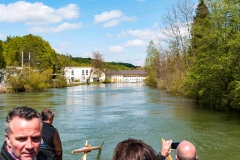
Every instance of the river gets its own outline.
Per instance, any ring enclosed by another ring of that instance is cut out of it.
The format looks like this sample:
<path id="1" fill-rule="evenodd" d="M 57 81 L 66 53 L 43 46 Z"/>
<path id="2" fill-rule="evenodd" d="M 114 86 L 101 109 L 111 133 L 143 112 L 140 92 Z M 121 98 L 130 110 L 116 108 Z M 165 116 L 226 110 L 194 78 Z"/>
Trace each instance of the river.
<path id="1" fill-rule="evenodd" d="M 99 146 L 103 140 L 104 144 L 100 155 L 96 149 L 86 156 L 90 160 L 111 160 L 115 146 L 121 141 L 130 138 L 140 139 L 153 147 L 157 153 L 161 148 L 161 138 L 170 139 L 176 141 L 189 140 L 196 146 L 200 160 L 213 160 L 222 159 L 227 160 L 236 159 L 240 159 L 239 149 L 238 146 L 240 142 L 240 117 L 239 113 L 233 112 L 223 112 L 208 110 L 198 106 L 190 100 L 168 94 L 161 90 L 151 88 L 139 83 L 123 83 L 121 84 L 111 84 L 89 85 L 78 86 L 61 89 L 52 89 L 36 92 L 12 93 L 0 94 L 0 130 L 0 143 L 4 142 L 4 124 L 5 118 L 9 110 L 15 107 L 24 105 L 32 107 L 40 112 L 47 107 L 55 112 L 55 116 L 53 124 L 59 131 L 63 146 L 64 151 L 63 156 L 63 160 L 76 160 L 81 158 L 83 154 L 72 154 L 71 151 L 83 147 L 86 141 L 93 146 Z M 173 151 L 172 153 L 173 159 L 175 159 Z"/>

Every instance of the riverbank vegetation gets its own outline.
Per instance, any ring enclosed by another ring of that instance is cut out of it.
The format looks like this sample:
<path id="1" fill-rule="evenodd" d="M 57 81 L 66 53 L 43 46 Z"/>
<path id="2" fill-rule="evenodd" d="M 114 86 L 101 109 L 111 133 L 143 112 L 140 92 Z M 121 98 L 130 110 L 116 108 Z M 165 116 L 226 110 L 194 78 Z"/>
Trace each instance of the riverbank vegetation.
<path id="1" fill-rule="evenodd" d="M 96 67 L 101 70 L 110 70 L 114 69 L 119 70 L 128 70 L 135 69 L 138 67 L 127 63 L 113 62 L 104 62 L 103 60 L 101 66 L 96 66 L 94 62 L 96 61 L 96 57 L 89 58 L 73 57 L 67 54 L 59 54 L 52 48 L 48 42 L 42 39 L 42 37 L 30 34 L 22 37 L 18 36 L 11 37 L 9 35 L 5 41 L 0 41 L 0 82 L 2 81 L 3 75 L 7 81 L 9 89 L 16 91 L 27 91 L 40 90 L 48 88 L 59 87 L 65 87 L 68 85 L 64 76 L 64 68 L 71 66 L 89 66 Z M 97 52 L 99 56 L 102 54 Z"/>
<path id="2" fill-rule="evenodd" d="M 179 95 L 190 97 L 200 104 L 209 106 L 217 109 L 232 110 L 240 110 L 240 42 L 240 25 L 239 2 L 230 0 L 219 0 L 215 1 L 205 0 L 200 0 L 195 11 L 194 6 L 189 0 L 181 0 L 171 8 L 163 19 L 165 26 L 162 28 L 165 38 L 160 40 L 156 43 L 150 42 L 147 51 L 147 56 L 145 62 L 145 67 L 148 72 L 148 78 L 145 82 L 149 85 L 165 89 L 167 91 Z"/>

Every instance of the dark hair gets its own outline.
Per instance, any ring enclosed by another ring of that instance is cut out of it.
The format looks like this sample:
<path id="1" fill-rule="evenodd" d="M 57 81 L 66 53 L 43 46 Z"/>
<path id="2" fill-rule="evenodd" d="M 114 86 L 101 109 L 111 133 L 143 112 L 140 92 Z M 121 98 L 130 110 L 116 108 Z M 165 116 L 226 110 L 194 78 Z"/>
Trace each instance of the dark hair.
<path id="1" fill-rule="evenodd" d="M 23 106 L 15 108 L 9 112 L 6 118 L 5 127 L 5 132 L 8 134 L 12 133 L 11 132 L 11 128 L 10 130 L 9 123 L 11 122 L 14 117 L 18 117 L 24 119 L 28 121 L 28 120 L 32 120 L 34 118 L 38 118 L 40 121 L 42 125 L 42 123 L 41 118 L 39 113 L 34 109 L 26 106 Z"/>
<path id="2" fill-rule="evenodd" d="M 41 114 L 42 119 L 43 121 L 48 120 L 49 117 L 54 116 L 53 110 L 52 112 L 50 109 L 44 109 Z"/>
<path id="3" fill-rule="evenodd" d="M 115 147 L 113 158 L 112 160 L 157 160 L 157 157 L 155 152 L 152 147 L 148 145 L 142 141 L 141 140 L 137 140 L 129 138 L 128 140 L 125 140 L 117 144 L 116 149 Z"/>

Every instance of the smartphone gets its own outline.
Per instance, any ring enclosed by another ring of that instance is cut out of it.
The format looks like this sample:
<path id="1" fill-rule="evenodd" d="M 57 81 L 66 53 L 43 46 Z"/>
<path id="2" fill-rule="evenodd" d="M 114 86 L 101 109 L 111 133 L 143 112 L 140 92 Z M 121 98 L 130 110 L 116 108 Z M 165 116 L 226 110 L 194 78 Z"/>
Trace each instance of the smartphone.
<path id="1" fill-rule="evenodd" d="M 172 142 L 171 147 L 171 149 L 177 149 L 178 146 L 180 142 Z"/>

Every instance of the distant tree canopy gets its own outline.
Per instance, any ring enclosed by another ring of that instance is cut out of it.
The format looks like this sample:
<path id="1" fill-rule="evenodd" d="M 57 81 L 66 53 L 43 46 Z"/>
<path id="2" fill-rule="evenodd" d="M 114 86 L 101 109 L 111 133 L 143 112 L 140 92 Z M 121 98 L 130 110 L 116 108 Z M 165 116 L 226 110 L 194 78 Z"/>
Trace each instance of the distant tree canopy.
<path id="1" fill-rule="evenodd" d="M 147 85 L 156 87 L 157 85 L 157 81 L 159 78 L 160 74 L 159 69 L 160 71 L 160 54 L 155 45 L 153 41 L 150 41 L 149 46 L 147 48 L 147 55 L 145 61 L 145 67 L 144 65 L 146 72 L 147 70 L 148 76 L 145 81 Z"/>
<path id="2" fill-rule="evenodd" d="M 93 58 L 89 58 L 73 57 L 67 53 L 68 54 L 59 54 L 50 46 L 49 42 L 45 41 L 39 36 L 30 34 L 22 37 L 18 36 L 8 36 L 5 41 L 0 41 L 0 69 L 5 68 L 4 72 L 9 85 L 16 91 L 29 91 L 55 87 L 67 87 L 67 82 L 65 78 L 65 67 L 74 66 L 92 66 L 94 69 L 94 74 L 98 74 L 98 80 L 103 70 L 114 69 L 131 69 L 136 67 L 132 64 L 124 63 L 120 63 L 110 62 L 109 64 L 104 62 L 102 55 L 98 53 L 94 54 Z M 20 71 L 18 67 L 23 67 Z M 105 67 L 106 63 L 108 68 Z"/>
<path id="3" fill-rule="evenodd" d="M 87 58 L 75 57 L 71 57 L 71 60 L 77 63 L 75 63 L 76 65 L 77 66 L 90 66 L 91 64 L 91 58 Z"/>
<path id="4" fill-rule="evenodd" d="M 5 68 L 6 65 L 5 60 L 3 56 L 3 43 L 0 39 L 0 69 Z"/>
<path id="5" fill-rule="evenodd" d="M 133 64 L 120 62 L 105 62 L 105 65 L 106 69 L 111 70 L 129 70 L 136 69 L 140 66 L 134 66 Z M 71 60 L 75 62 L 76 62 L 75 65 L 76 66 L 91 66 L 91 62 L 92 58 L 86 58 L 76 57 L 72 57 Z"/>
<path id="6" fill-rule="evenodd" d="M 135 66 L 131 64 L 127 63 L 119 62 L 106 62 L 106 68 L 109 70 L 129 70 L 138 69 L 136 68 L 140 66 Z"/>
<path id="7" fill-rule="evenodd" d="M 92 58 L 73 57 L 67 54 L 65 55 L 56 53 L 56 51 L 52 48 L 48 42 L 42 39 L 42 37 L 30 34 L 22 37 L 18 36 L 8 36 L 5 41 L 0 41 L 0 68 L 4 68 L 6 66 L 29 66 L 35 69 L 42 70 L 52 68 L 54 73 L 58 73 L 63 72 L 63 68 L 67 66 L 91 66 L 91 62 Z M 106 62 L 105 65 L 106 69 L 111 70 L 117 69 L 120 70 L 128 70 L 135 69 L 138 67 L 128 63 L 116 62 Z"/>
<path id="8" fill-rule="evenodd" d="M 198 103 L 205 106 L 212 107 L 216 109 L 233 110 L 240 110 L 240 35 L 240 24 L 239 1 L 227 0 L 200 0 L 196 9 L 190 0 L 179 0 L 167 13 L 163 18 L 163 23 L 165 26 L 163 30 L 165 38 L 164 45 L 157 48 L 149 46 L 146 57 L 145 66 L 148 72 L 148 80 L 152 80 L 158 87 L 165 89 L 169 92 L 190 97 Z M 155 44 L 162 45 L 161 41 Z M 160 66 L 157 65 L 160 58 Z M 153 83 L 148 83 L 146 84 L 150 85 Z M 185 28 L 184 32 L 181 31 Z"/>
<path id="9" fill-rule="evenodd" d="M 8 66 L 19 66 L 23 65 L 30 66 L 34 68 L 39 68 L 44 69 L 51 68 L 56 62 L 56 58 L 58 54 L 55 51 L 50 45 L 47 41 L 43 40 L 40 36 L 35 36 L 31 34 L 22 37 L 18 36 L 14 37 L 9 36 L 5 42 L 4 41 L 3 50 L 3 55 L 5 59 L 7 67 Z"/>

